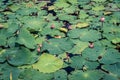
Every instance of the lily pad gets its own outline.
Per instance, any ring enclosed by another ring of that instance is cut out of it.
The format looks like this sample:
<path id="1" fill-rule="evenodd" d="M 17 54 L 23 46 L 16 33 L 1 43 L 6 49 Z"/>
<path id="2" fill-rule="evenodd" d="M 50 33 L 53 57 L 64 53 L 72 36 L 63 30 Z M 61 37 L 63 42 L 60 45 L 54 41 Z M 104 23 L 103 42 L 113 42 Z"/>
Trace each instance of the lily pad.
<path id="1" fill-rule="evenodd" d="M 103 69 L 109 72 L 111 76 L 118 78 L 120 78 L 120 63 L 114 63 L 116 64 L 108 65 L 103 65 L 102 68 Z"/>
<path id="2" fill-rule="evenodd" d="M 98 60 L 98 57 L 104 55 L 106 51 L 105 52 L 105 47 L 99 47 L 95 46 L 95 47 L 91 49 L 92 48 L 86 48 L 82 53 L 83 57 L 89 60 L 95 61 Z"/>
<path id="3" fill-rule="evenodd" d="M 53 74 L 45 74 L 34 69 L 25 69 L 23 70 L 22 70 L 19 76 L 19 79 L 28 80 L 28 79 L 31 80 L 35 80 L 33 79 L 38 80 L 51 80 L 53 78 Z"/>
<path id="4" fill-rule="evenodd" d="M 76 26 L 76 27 L 81 28 L 85 28 L 89 26 L 89 23 L 78 23 Z"/>
<path id="5" fill-rule="evenodd" d="M 39 18 L 29 17 L 29 21 L 26 17 L 26 19 L 24 19 L 24 24 L 25 22 L 24 27 L 29 28 L 35 30 L 42 30 L 42 28 L 46 25 L 48 24 L 44 21 L 44 20 Z"/>
<path id="6" fill-rule="evenodd" d="M 115 44 L 120 43 L 120 38 L 116 38 L 112 40 L 113 41 L 111 42 Z"/>
<path id="7" fill-rule="evenodd" d="M 114 49 L 110 48 L 105 51 L 106 52 L 103 56 L 102 54 L 102 59 L 100 59 L 100 63 L 108 64 L 112 64 L 115 63 L 120 62 L 119 59 L 120 59 L 120 55 L 118 51 Z"/>
<path id="8" fill-rule="evenodd" d="M 74 47 L 69 51 L 67 52 L 74 54 L 81 54 L 82 51 L 88 47 L 89 43 L 87 42 L 77 41 Z"/>
<path id="9" fill-rule="evenodd" d="M 17 67 L 13 67 L 6 63 L 2 64 L 0 64 L 0 79 L 2 80 L 6 80 L 10 79 L 14 80 L 18 80 L 18 78 L 20 71 Z"/>
<path id="10" fill-rule="evenodd" d="M 40 57 L 38 62 L 32 65 L 33 67 L 33 69 L 37 69 L 41 72 L 46 73 L 56 72 L 55 71 L 60 69 L 60 67 L 61 69 L 63 65 L 63 61 L 56 57 L 50 54 L 44 53 L 40 56 Z M 49 58 L 48 59 L 48 57 L 49 57 Z"/>
<path id="11" fill-rule="evenodd" d="M 45 51 L 45 50 L 49 51 L 50 54 L 61 54 L 65 52 L 66 51 L 70 50 L 74 44 L 72 43 L 73 42 L 64 38 L 60 39 L 51 39 L 46 42 L 43 43 L 43 47 L 42 47 L 41 51 Z M 64 46 L 63 47 L 63 45 L 64 45 Z"/>
<path id="12" fill-rule="evenodd" d="M 69 80 L 80 80 L 78 79 L 85 80 L 100 80 L 98 79 L 102 78 L 103 75 L 102 72 L 98 71 L 100 70 L 87 71 L 83 72 L 83 71 L 78 70 L 73 72 L 71 73 L 73 74 L 69 75 Z"/>
<path id="13" fill-rule="evenodd" d="M 99 63 L 90 61 L 87 61 L 84 57 L 80 56 L 75 56 L 71 58 L 70 66 L 76 69 L 81 69 L 85 68 L 87 70 L 92 70 L 96 68 L 98 68 L 96 67 L 100 64 Z"/>
<path id="14" fill-rule="evenodd" d="M 72 30 L 68 32 L 68 36 L 71 38 L 80 38 L 81 41 L 95 41 L 101 38 L 101 35 L 98 31 L 85 29 L 76 29 Z"/>
<path id="15" fill-rule="evenodd" d="M 12 49 L 9 49 L 4 52 L 3 57 L 7 57 L 6 58 L 9 64 L 16 66 L 20 66 L 26 64 L 31 64 L 35 62 L 36 62 L 37 58 L 38 57 L 34 55 L 36 54 L 34 54 L 27 49 L 26 48 L 18 49 L 20 48 L 16 48 Z M 24 56 L 23 57 L 23 55 L 24 55 Z"/>
<path id="16" fill-rule="evenodd" d="M 6 31 L 7 30 L 3 29 L 1 30 L 0 31 L 0 46 L 5 46 L 6 44 L 7 34 L 6 36 Z"/>
<path id="17" fill-rule="evenodd" d="M 55 72 L 54 75 L 54 79 L 57 80 L 67 80 L 67 72 L 64 70 L 59 70 Z"/>
<path id="18" fill-rule="evenodd" d="M 30 34 L 30 33 L 27 29 L 23 28 L 21 29 L 16 42 L 20 44 L 24 45 L 29 48 L 34 49 L 36 44 L 35 40 L 32 34 Z"/>
<path id="19" fill-rule="evenodd" d="M 55 7 L 60 8 L 64 8 L 69 7 L 69 4 L 65 2 L 67 1 L 61 2 L 63 1 L 61 1 L 57 2 L 55 2 L 54 5 Z"/>

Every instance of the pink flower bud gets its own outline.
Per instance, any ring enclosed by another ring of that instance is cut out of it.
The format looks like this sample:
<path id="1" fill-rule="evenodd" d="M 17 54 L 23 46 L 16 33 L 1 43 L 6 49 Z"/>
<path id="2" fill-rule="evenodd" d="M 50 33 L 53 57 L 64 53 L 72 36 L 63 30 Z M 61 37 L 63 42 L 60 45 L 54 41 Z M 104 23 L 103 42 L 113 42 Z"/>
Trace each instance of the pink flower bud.
<path id="1" fill-rule="evenodd" d="M 102 16 L 100 19 L 101 22 L 104 22 L 105 20 L 104 16 L 103 18 Z"/>
<path id="2" fill-rule="evenodd" d="M 94 48 L 94 43 L 89 43 L 89 48 Z"/>
<path id="3" fill-rule="evenodd" d="M 37 48 L 37 52 L 40 52 L 40 48 Z"/>
<path id="4" fill-rule="evenodd" d="M 55 28 L 54 24 L 52 24 L 50 28 L 53 29 Z"/>

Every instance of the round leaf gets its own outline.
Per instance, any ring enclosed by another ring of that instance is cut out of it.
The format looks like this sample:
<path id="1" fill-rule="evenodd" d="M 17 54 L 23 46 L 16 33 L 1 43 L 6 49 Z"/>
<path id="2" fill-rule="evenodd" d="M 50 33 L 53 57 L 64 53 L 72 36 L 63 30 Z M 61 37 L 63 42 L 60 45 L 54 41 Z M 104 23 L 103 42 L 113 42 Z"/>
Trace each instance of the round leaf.
<path id="1" fill-rule="evenodd" d="M 38 69 L 40 72 L 47 73 L 55 72 L 55 71 L 60 69 L 60 67 L 61 69 L 63 65 L 63 61 L 56 57 L 52 55 L 45 53 L 43 53 L 40 57 L 38 62 L 32 65 L 34 69 Z"/>

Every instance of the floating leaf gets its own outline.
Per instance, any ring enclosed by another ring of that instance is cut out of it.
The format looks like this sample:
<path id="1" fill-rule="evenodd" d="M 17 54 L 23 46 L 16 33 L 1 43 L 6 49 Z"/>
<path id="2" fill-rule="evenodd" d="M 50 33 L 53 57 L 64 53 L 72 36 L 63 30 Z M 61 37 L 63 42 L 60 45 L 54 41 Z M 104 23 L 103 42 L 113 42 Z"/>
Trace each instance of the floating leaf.
<path id="1" fill-rule="evenodd" d="M 107 0 L 93 0 L 91 1 L 100 2 L 105 2 Z"/>
<path id="2" fill-rule="evenodd" d="M 60 8 L 65 8 L 69 6 L 69 4 L 65 2 L 64 3 L 62 2 L 55 2 L 54 5 L 55 7 Z"/>
<path id="3" fill-rule="evenodd" d="M 80 33 L 79 35 L 80 30 L 78 29 L 73 29 L 69 31 L 68 31 L 67 35 L 71 38 L 80 38 Z"/>
<path id="4" fill-rule="evenodd" d="M 5 61 L 6 60 L 4 55 L 4 57 L 3 58 L 4 52 L 7 50 L 4 49 L 2 50 L 0 50 L 0 61 L 1 63 Z"/>
<path id="5" fill-rule="evenodd" d="M 11 66 L 6 63 L 2 64 L 0 64 L 0 71 L 1 75 L 0 73 L 0 79 L 2 80 L 6 80 L 10 79 L 10 74 L 12 74 L 12 79 L 14 80 L 18 80 L 18 77 L 20 72 L 18 68 L 14 67 Z M 13 76 L 13 74 L 14 74 L 14 75 Z"/>
<path id="6" fill-rule="evenodd" d="M 120 55 L 118 51 L 114 49 L 110 48 L 108 49 L 107 49 L 105 54 L 103 56 L 102 54 L 102 59 L 100 59 L 100 63 L 108 64 L 112 64 L 118 62 L 120 62 L 119 59 L 120 59 Z"/>
<path id="7" fill-rule="evenodd" d="M 29 20 L 27 19 L 24 20 L 24 24 L 25 22 L 24 26 L 31 29 L 36 30 L 42 30 L 42 29 L 46 24 L 47 23 L 43 20 L 38 18 L 34 18 L 30 17 Z"/>
<path id="8" fill-rule="evenodd" d="M 38 80 L 51 80 L 53 78 L 53 74 L 45 74 L 33 69 L 25 69 L 20 73 L 19 78 L 20 79 L 29 80 L 27 79 L 31 80 L 35 80 L 33 79 Z"/>
<path id="9" fill-rule="evenodd" d="M 5 46 L 6 44 L 7 34 L 6 36 L 6 31 L 7 30 L 3 29 L 1 30 L 0 31 L 0 46 Z"/>
<path id="10" fill-rule="evenodd" d="M 99 64 L 100 63 L 89 61 L 87 61 L 84 57 L 80 56 L 75 56 L 71 58 L 70 66 L 76 69 L 83 69 L 84 66 L 86 69 L 87 70 L 89 70 L 97 68 L 97 67 Z"/>
<path id="11" fill-rule="evenodd" d="M 66 32 L 69 31 L 65 28 L 60 28 L 60 31 Z"/>
<path id="12" fill-rule="evenodd" d="M 87 13 L 83 10 L 81 10 L 79 16 L 80 19 L 84 19 L 88 17 L 90 15 L 86 14 Z"/>
<path id="13" fill-rule="evenodd" d="M 23 7 L 25 8 L 20 8 L 16 10 L 16 13 L 20 15 L 24 15 L 23 16 L 32 14 L 33 12 L 37 12 L 37 9 L 35 8 L 27 8 Z"/>
<path id="14" fill-rule="evenodd" d="M 34 37 L 32 37 L 34 36 L 30 34 L 29 31 L 24 28 L 23 27 L 20 31 L 19 35 L 16 42 L 20 44 L 24 45 L 29 48 L 34 49 L 36 44 L 35 41 Z"/>
<path id="15" fill-rule="evenodd" d="M 34 53 L 33 55 L 28 49 L 24 48 L 21 49 L 15 48 L 14 49 L 10 49 L 6 50 L 6 51 L 3 55 L 3 57 L 6 57 L 9 64 L 16 66 L 20 66 L 26 64 L 31 64 L 35 62 L 36 62 L 37 58 Z M 24 55 L 24 56 L 23 57 L 23 55 Z"/>
<path id="16" fill-rule="evenodd" d="M 75 26 L 79 28 L 84 28 L 89 26 L 89 24 L 87 23 L 79 23 Z"/>
<path id="17" fill-rule="evenodd" d="M 68 36 L 71 38 L 80 38 L 81 41 L 95 41 L 101 38 L 101 37 L 100 33 L 94 30 L 89 30 L 89 31 L 86 29 L 75 29 L 73 30 L 72 30 L 68 32 Z"/>
<path id="18" fill-rule="evenodd" d="M 54 79 L 57 80 L 67 80 L 67 72 L 64 70 L 59 70 L 55 72 L 54 75 Z"/>
<path id="19" fill-rule="evenodd" d="M 105 9 L 106 8 L 102 5 L 95 5 L 95 7 L 92 7 L 92 10 L 97 11 L 101 11 Z"/>
<path id="20" fill-rule="evenodd" d="M 114 63 L 116 64 L 108 65 L 103 65 L 102 68 L 103 69 L 109 72 L 111 76 L 115 77 L 117 77 L 115 78 L 120 77 L 120 63 Z"/>
<path id="21" fill-rule="evenodd" d="M 78 17 L 71 15 L 70 15 L 63 13 L 61 14 L 57 14 L 57 16 L 60 20 L 64 20 L 72 22 Z"/>
<path id="22" fill-rule="evenodd" d="M 82 53 L 83 57 L 89 60 L 95 61 L 98 60 L 98 57 L 104 54 L 106 53 L 104 52 L 106 52 L 104 47 L 99 47 L 95 46 L 95 47 L 91 49 L 92 48 L 86 48 Z"/>
<path id="23" fill-rule="evenodd" d="M 80 80 L 78 79 L 85 80 L 100 80 L 98 79 L 102 78 L 103 75 L 102 72 L 98 71 L 99 70 L 87 71 L 83 72 L 83 71 L 78 70 L 73 72 L 71 73 L 73 74 L 69 75 L 69 80 Z"/>
<path id="24" fill-rule="evenodd" d="M 112 40 L 113 41 L 111 42 L 115 44 L 120 43 L 120 38 L 116 38 Z"/>
<path id="25" fill-rule="evenodd" d="M 78 41 L 77 43 L 76 41 L 76 45 L 69 51 L 69 53 L 76 54 L 81 54 L 82 51 L 88 47 L 89 43 L 87 42 Z"/>
<path id="26" fill-rule="evenodd" d="M 60 54 L 65 52 L 66 51 L 70 50 L 72 48 L 73 44 L 71 41 L 64 38 L 62 39 L 51 39 L 47 41 L 49 42 L 45 42 L 44 41 L 43 46 L 41 50 L 43 51 L 46 50 L 50 52 L 48 53 L 55 54 Z"/>
<path id="27" fill-rule="evenodd" d="M 55 71 L 60 69 L 60 67 L 61 69 L 63 65 L 63 61 L 56 57 L 52 55 L 45 53 L 41 55 L 38 62 L 32 65 L 34 69 L 38 69 L 40 72 L 47 73 L 55 72 Z M 49 57 L 49 58 L 48 59 L 48 57 Z"/>

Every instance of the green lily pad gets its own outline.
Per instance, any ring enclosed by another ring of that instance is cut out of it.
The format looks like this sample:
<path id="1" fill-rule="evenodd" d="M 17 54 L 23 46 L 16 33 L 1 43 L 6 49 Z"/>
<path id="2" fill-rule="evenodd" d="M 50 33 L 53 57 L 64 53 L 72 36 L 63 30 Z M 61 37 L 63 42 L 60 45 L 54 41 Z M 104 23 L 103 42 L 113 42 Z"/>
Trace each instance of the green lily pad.
<path id="1" fill-rule="evenodd" d="M 31 80 L 51 80 L 53 78 L 53 74 L 45 74 L 38 71 L 34 69 L 25 69 L 22 71 L 21 72 L 19 76 L 19 79 L 28 80 L 28 79 Z"/>
<path id="2" fill-rule="evenodd" d="M 31 53 L 28 49 L 24 48 L 20 49 L 16 48 L 12 49 L 9 49 L 4 52 L 3 57 L 7 57 L 6 58 L 9 64 L 16 66 L 20 66 L 26 64 L 31 64 L 37 61 L 37 56 L 36 58 L 35 54 Z"/>
<path id="3" fill-rule="evenodd" d="M 120 38 L 116 38 L 112 40 L 113 41 L 111 42 L 115 44 L 120 43 Z"/>
<path id="4" fill-rule="evenodd" d="M 3 30 L 0 30 L 0 46 L 5 46 L 6 44 L 7 35 L 5 34 L 7 34 L 5 29 L 1 29 Z"/>
<path id="5" fill-rule="evenodd" d="M 115 76 L 110 74 L 105 74 L 105 77 L 104 75 L 103 80 L 117 80 L 119 79 Z"/>
<path id="6" fill-rule="evenodd" d="M 25 15 L 29 15 L 33 12 L 37 12 L 37 9 L 35 8 L 28 8 L 22 7 L 24 8 L 20 8 L 16 10 L 16 13 L 20 15 L 27 16 Z"/>
<path id="7" fill-rule="evenodd" d="M 116 50 L 112 48 L 110 48 L 105 51 L 106 53 L 102 55 L 102 59 L 100 59 L 100 63 L 108 64 L 112 64 L 115 63 L 120 62 L 119 60 L 120 58 L 119 52 Z"/>
<path id="8" fill-rule="evenodd" d="M 16 42 L 20 44 L 24 45 L 29 48 L 34 49 L 36 44 L 35 40 L 32 34 L 30 34 L 30 33 L 27 29 L 23 28 L 21 29 Z"/>
<path id="9" fill-rule="evenodd" d="M 120 28 L 117 26 L 110 24 L 104 24 L 104 25 L 103 29 L 104 33 L 113 33 L 120 32 Z"/>
<path id="10" fill-rule="evenodd" d="M 70 66 L 76 69 L 83 69 L 83 67 L 87 69 L 85 70 L 92 70 L 96 68 L 98 68 L 96 67 L 100 64 L 99 63 L 90 61 L 87 61 L 84 57 L 80 56 L 75 56 L 71 58 Z"/>
<path id="11" fill-rule="evenodd" d="M 64 1 L 65 2 L 59 1 L 57 2 L 55 2 L 54 5 L 55 7 L 60 8 L 64 8 L 69 7 L 69 4 Z"/>
<path id="12" fill-rule="evenodd" d="M 12 37 L 7 40 L 7 45 L 10 47 L 15 47 L 16 37 Z"/>
<path id="13" fill-rule="evenodd" d="M 77 17 L 72 15 L 69 15 L 65 13 L 61 13 L 63 14 L 57 14 L 57 16 L 60 20 L 64 20 L 72 22 L 75 20 L 76 20 Z"/>
<path id="14" fill-rule="evenodd" d="M 83 72 L 83 71 L 78 70 L 73 72 L 71 73 L 73 74 L 69 75 L 69 80 L 80 80 L 78 79 L 85 80 L 100 80 L 98 79 L 102 78 L 103 75 L 102 72 L 98 71 L 99 70 L 87 71 Z"/>
<path id="15" fill-rule="evenodd" d="M 80 19 L 84 19 L 88 17 L 89 15 L 83 10 L 81 10 L 79 16 Z"/>
<path id="16" fill-rule="evenodd" d="M 108 65 L 103 65 L 102 68 L 103 69 L 109 72 L 111 76 L 116 77 L 116 78 L 119 77 L 120 79 L 120 63 L 114 63 L 116 64 Z"/>
<path id="17" fill-rule="evenodd" d="M 45 50 L 49 51 L 50 54 L 61 54 L 65 52 L 66 51 L 70 50 L 74 44 L 72 43 L 73 42 L 64 38 L 60 38 L 62 39 L 51 39 L 46 42 L 43 43 L 43 47 L 42 47 L 41 51 L 45 51 Z"/>
<path id="18" fill-rule="evenodd" d="M 20 71 L 17 67 L 10 66 L 9 64 L 5 63 L 4 64 L 0 64 L 0 79 L 3 80 L 7 80 L 11 78 L 13 79 L 11 80 L 18 80 L 18 78 Z"/>
<path id="19" fill-rule="evenodd" d="M 55 72 L 54 75 L 54 79 L 57 80 L 67 80 L 67 72 L 64 70 L 59 70 Z"/>
<path id="20" fill-rule="evenodd" d="M 0 61 L 1 63 L 5 61 L 6 60 L 3 56 L 5 51 L 7 50 L 4 49 L 2 50 L 0 50 Z"/>
<path id="21" fill-rule="evenodd" d="M 106 39 L 104 39 L 99 41 L 98 41 L 94 43 L 96 46 L 101 46 L 102 48 L 102 46 L 106 47 L 106 46 L 111 48 L 115 48 L 116 46 L 111 43 L 112 42 Z"/>
<path id="22" fill-rule="evenodd" d="M 37 69 L 41 72 L 46 73 L 56 72 L 55 71 L 60 69 L 60 67 L 61 69 L 63 65 L 63 61 L 56 57 L 50 54 L 45 53 L 41 55 L 38 62 L 32 65 L 33 67 L 33 69 Z"/>
<path id="23" fill-rule="evenodd" d="M 9 8 L 14 12 L 20 8 L 22 7 L 22 6 L 18 4 L 13 4 L 15 5 L 10 5 Z"/>
<path id="24" fill-rule="evenodd" d="M 79 35 L 80 30 L 78 29 L 73 29 L 69 31 L 68 31 L 67 35 L 71 38 L 80 38 L 80 33 Z"/>
<path id="25" fill-rule="evenodd" d="M 89 23 L 78 23 L 76 26 L 76 27 L 81 28 L 85 28 L 89 26 Z"/>
<path id="26" fill-rule="evenodd" d="M 105 33 L 102 35 L 110 41 L 114 40 L 115 39 L 120 37 L 120 32 L 117 32 L 113 33 Z"/>
<path id="27" fill-rule="evenodd" d="M 72 4 L 74 4 L 78 3 L 78 0 L 66 0 Z"/>
<path id="28" fill-rule="evenodd" d="M 43 20 L 39 18 L 29 17 L 29 21 L 26 17 L 26 19 L 24 19 L 24 24 L 25 22 L 24 27 L 29 28 L 35 30 L 42 30 L 42 29 L 47 23 Z"/>
<path id="29" fill-rule="evenodd" d="M 65 13 L 70 14 L 72 14 L 76 12 L 78 8 L 77 6 L 73 5 L 69 7 L 63 9 L 64 12 L 65 10 Z"/>
<path id="30" fill-rule="evenodd" d="M 101 11 L 105 9 L 106 8 L 102 5 L 95 5 L 93 8 L 92 6 L 92 10 L 97 11 Z"/>
<path id="31" fill-rule="evenodd" d="M 107 0 L 92 0 L 90 1 L 101 2 L 105 2 Z"/>
<path id="32" fill-rule="evenodd" d="M 68 32 L 68 36 L 71 38 L 80 38 L 81 41 L 95 41 L 101 38 L 101 34 L 97 31 L 93 30 L 81 29 L 75 29 L 73 30 L 72 30 Z"/>
<path id="33" fill-rule="evenodd" d="M 83 57 L 89 60 L 95 61 L 98 60 L 98 57 L 104 54 L 105 54 L 106 50 L 105 52 L 105 47 L 99 47 L 95 46 L 95 47 L 91 49 L 92 48 L 86 48 L 82 53 Z"/>
<path id="34" fill-rule="evenodd" d="M 87 42 L 77 41 L 74 47 L 69 51 L 67 52 L 74 54 L 81 54 L 82 51 L 88 47 L 89 43 Z"/>

